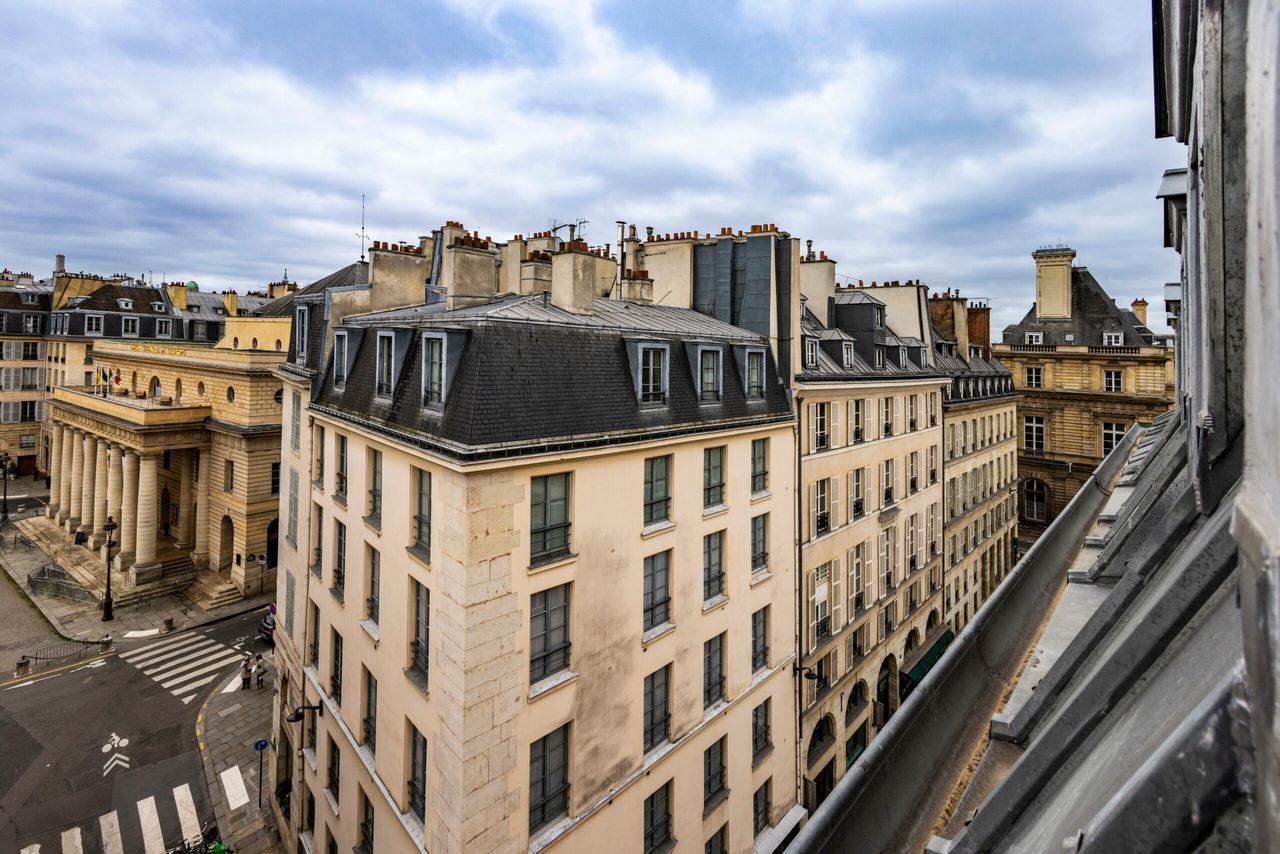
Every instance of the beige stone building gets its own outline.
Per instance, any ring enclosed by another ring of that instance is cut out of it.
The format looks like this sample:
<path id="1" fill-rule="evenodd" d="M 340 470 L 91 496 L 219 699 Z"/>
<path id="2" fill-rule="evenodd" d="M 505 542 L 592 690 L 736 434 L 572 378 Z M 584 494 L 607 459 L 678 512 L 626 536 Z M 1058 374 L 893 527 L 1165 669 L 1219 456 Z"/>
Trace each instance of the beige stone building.
<path id="1" fill-rule="evenodd" d="M 94 369 L 102 381 L 89 386 L 56 385 L 48 402 L 51 491 L 48 514 L 69 536 L 93 549 L 102 549 L 108 516 L 119 526 L 113 565 L 126 572 L 131 587 L 190 581 L 197 570 L 206 570 L 193 592 L 198 602 L 211 606 L 273 589 L 277 552 L 281 384 L 272 371 L 285 355 L 274 350 L 241 350 L 177 341 L 166 344 L 106 340 L 95 343 Z M 258 320 L 263 340 L 289 337 L 289 319 Z"/>
<path id="2" fill-rule="evenodd" d="M 1048 247 L 1033 252 L 1036 268 L 1036 303 L 1020 323 L 1006 328 L 994 352 L 1011 370 L 1020 397 L 1018 411 L 1021 537 L 1032 542 L 1050 523 L 1134 422 L 1147 422 L 1172 407 L 1174 392 L 1174 348 L 1146 327 L 1147 301 L 1135 299 L 1129 309 L 1119 309 L 1086 267 L 1072 265 L 1076 253 L 1068 247 Z"/>
<path id="3" fill-rule="evenodd" d="M 281 676 L 273 769 L 277 815 L 288 850 L 430 851 L 635 850 L 773 851 L 799 821 L 795 694 L 794 416 L 768 338 L 684 308 L 653 305 L 653 281 L 640 271 L 619 275 L 609 253 L 545 234 L 497 245 L 451 222 L 415 246 L 377 244 L 370 258 L 294 294 L 294 342 L 279 372 L 286 389 L 279 657 Z"/>
<path id="4" fill-rule="evenodd" d="M 40 468 L 40 423 L 44 414 L 45 391 L 48 380 L 45 368 L 47 327 L 50 295 L 46 285 L 38 284 L 29 273 L 13 273 L 0 271 L 0 451 L 8 455 L 12 470 L 19 476 L 35 475 Z"/>

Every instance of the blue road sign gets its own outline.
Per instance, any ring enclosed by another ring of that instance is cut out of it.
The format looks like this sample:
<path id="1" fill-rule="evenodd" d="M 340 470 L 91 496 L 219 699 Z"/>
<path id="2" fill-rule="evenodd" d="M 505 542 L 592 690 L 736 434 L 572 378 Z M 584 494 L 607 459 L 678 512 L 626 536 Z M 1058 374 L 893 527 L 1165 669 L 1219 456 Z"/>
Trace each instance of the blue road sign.
<path id="1" fill-rule="evenodd" d="M 268 741 L 265 739 L 260 739 L 256 741 L 254 746 L 256 751 L 263 751 L 267 749 L 268 745 Z"/>

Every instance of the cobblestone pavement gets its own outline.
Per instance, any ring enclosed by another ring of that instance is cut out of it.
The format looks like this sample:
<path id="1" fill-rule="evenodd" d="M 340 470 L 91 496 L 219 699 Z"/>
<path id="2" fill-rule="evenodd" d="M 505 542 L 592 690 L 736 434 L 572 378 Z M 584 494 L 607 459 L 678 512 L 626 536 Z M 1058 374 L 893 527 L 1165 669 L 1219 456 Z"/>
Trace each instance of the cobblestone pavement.
<path id="1" fill-rule="evenodd" d="M 6 574 L 0 581 L 0 668 L 10 668 L 22 654 L 30 654 L 43 647 L 56 643 L 61 639 L 49 622 L 26 596 L 20 586 Z"/>
<path id="2" fill-rule="evenodd" d="M 269 674 L 262 689 L 241 690 L 238 674 L 211 693 L 197 719 L 196 732 L 208 787 L 223 840 L 238 854 L 277 854 L 282 851 L 271 813 L 271 790 L 259 792 L 259 753 L 253 748 L 257 740 L 270 738 L 275 677 L 274 653 L 267 653 Z M 269 779 L 269 750 L 262 754 L 262 775 Z"/>

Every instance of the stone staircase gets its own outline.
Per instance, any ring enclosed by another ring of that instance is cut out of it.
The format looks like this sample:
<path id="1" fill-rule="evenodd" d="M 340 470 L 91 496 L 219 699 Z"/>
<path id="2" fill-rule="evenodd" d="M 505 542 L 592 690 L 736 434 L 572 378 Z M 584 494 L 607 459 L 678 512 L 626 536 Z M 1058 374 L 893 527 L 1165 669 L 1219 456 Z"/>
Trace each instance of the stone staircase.
<path id="1" fill-rule="evenodd" d="M 217 572 L 207 571 L 198 574 L 195 580 L 185 591 L 187 597 L 195 604 L 205 610 L 209 610 L 231 604 L 243 598 L 238 587 L 227 578 Z"/>

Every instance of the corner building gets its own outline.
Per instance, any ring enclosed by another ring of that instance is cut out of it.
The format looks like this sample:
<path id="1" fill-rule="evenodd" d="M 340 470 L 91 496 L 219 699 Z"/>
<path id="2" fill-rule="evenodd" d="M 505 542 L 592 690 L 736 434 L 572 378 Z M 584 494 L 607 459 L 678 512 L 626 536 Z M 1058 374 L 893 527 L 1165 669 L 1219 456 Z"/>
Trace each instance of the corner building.
<path id="1" fill-rule="evenodd" d="M 654 306 L 650 280 L 620 276 L 607 254 L 544 235 L 497 245 L 450 222 L 415 246 L 376 244 L 372 257 L 294 294 L 294 343 L 279 373 L 286 385 L 282 560 L 281 675 L 274 766 L 278 818 L 288 850 L 429 851 L 773 851 L 798 820 L 795 724 L 794 417 L 767 338 L 686 309 Z M 520 267 L 547 280 L 545 293 L 523 294 Z M 627 300 L 603 297 L 617 286 Z"/>

